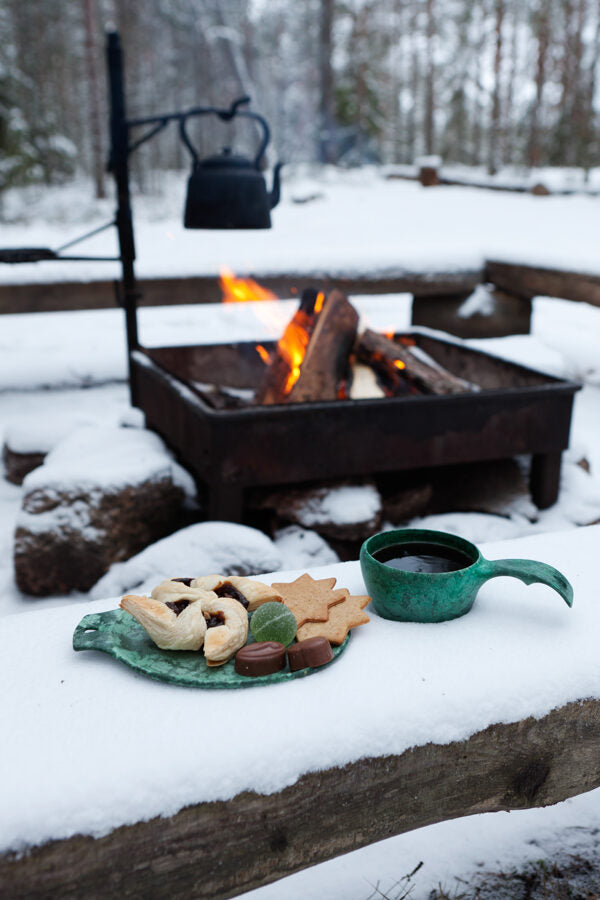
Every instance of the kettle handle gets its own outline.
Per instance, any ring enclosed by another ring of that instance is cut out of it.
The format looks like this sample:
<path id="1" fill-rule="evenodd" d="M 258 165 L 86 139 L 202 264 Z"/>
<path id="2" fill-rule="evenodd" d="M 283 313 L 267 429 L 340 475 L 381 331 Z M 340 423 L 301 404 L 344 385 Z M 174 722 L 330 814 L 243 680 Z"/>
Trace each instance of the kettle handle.
<path id="1" fill-rule="evenodd" d="M 179 122 L 179 133 L 182 141 L 192 156 L 194 168 L 200 165 L 200 160 L 197 152 L 190 139 L 186 129 L 187 118 L 192 115 L 216 114 L 222 121 L 230 121 L 236 116 L 252 119 L 258 123 L 262 129 L 262 138 L 253 163 L 254 168 L 259 169 L 263 157 L 270 139 L 270 130 L 268 124 L 264 118 L 256 113 L 245 110 L 240 110 L 239 107 L 250 102 L 250 97 L 244 96 L 232 102 L 230 108 L 226 110 L 212 107 L 203 109 L 195 109 L 181 115 Z"/>

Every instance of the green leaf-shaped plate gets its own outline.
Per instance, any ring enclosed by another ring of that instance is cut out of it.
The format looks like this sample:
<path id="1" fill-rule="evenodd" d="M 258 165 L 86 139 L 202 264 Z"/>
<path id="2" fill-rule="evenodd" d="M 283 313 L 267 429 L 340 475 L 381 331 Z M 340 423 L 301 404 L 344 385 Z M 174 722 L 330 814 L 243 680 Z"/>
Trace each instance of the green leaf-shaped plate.
<path id="1" fill-rule="evenodd" d="M 74 650 L 98 650 L 106 653 L 137 671 L 154 679 L 183 686 L 216 689 L 238 688 L 285 681 L 310 675 L 325 667 L 303 669 L 292 673 L 288 668 L 267 676 L 254 677 L 240 676 L 235 672 L 233 659 L 220 667 L 208 667 L 203 653 L 162 650 L 155 645 L 142 627 L 125 610 L 117 609 L 102 613 L 86 615 L 76 627 L 73 637 Z M 349 635 L 341 646 L 333 648 L 334 662 L 341 654 L 349 642 Z"/>

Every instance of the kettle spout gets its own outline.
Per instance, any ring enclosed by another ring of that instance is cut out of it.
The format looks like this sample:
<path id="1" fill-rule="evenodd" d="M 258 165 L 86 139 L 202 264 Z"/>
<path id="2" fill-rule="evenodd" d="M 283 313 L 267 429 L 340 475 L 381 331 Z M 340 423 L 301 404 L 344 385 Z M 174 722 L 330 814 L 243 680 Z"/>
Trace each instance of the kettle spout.
<path id="1" fill-rule="evenodd" d="M 279 162 L 274 166 L 273 177 L 273 183 L 272 190 L 269 196 L 271 210 L 280 202 L 280 173 L 283 163 Z"/>

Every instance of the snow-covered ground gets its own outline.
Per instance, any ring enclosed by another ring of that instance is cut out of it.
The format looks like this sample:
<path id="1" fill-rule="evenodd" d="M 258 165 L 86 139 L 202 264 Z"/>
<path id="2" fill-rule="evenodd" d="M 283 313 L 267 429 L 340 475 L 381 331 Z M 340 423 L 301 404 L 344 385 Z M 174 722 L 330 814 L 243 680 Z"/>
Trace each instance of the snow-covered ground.
<path id="1" fill-rule="evenodd" d="M 408 182 L 385 182 L 376 171 L 362 171 L 341 176 L 331 171 L 288 182 L 271 232 L 239 233 L 184 232 L 180 224 L 185 179 L 162 197 L 137 201 L 138 273 L 143 277 L 215 273 L 223 263 L 240 273 L 328 269 L 345 273 L 476 266 L 491 256 L 600 272 L 596 237 L 600 199 L 582 196 L 546 198 L 454 188 L 427 190 Z M 0 338 L 0 432 L 53 435 L 80 423 L 117 423 L 128 411 L 123 313 L 104 311 L 3 317 Z M 379 880 L 384 890 L 424 860 L 412 898 L 419 900 L 440 880 L 454 888 L 454 878 L 467 877 L 482 863 L 487 868 L 518 865 L 530 857 L 552 856 L 562 845 L 590 848 L 594 842 L 587 829 L 600 827 L 600 795 L 596 792 L 547 810 L 486 816 L 438 825 L 366 849 L 303 873 L 286 882 L 285 897 L 366 898 Z M 600 309 L 565 301 L 536 298 L 531 335 L 475 342 L 494 352 L 586 383 L 576 397 L 570 451 L 565 456 L 560 502 L 533 522 L 516 511 L 507 518 L 458 512 L 426 522 L 480 541 L 549 533 L 600 519 Z M 147 344 L 188 343 L 273 337 L 289 317 L 293 304 L 285 301 L 266 310 L 258 305 L 177 307 L 141 311 L 141 340 Z M 112 203 L 92 204 L 78 186 L 36 199 L 33 192 L 6 199 L 12 224 L 0 226 L 0 245 L 56 246 L 112 215 Z M 32 600 L 17 593 L 12 574 L 12 537 L 22 489 L 0 480 L 0 615 L 89 601 L 87 595 Z M 56 264 L 0 267 L 0 282 L 106 279 L 119 274 L 112 264 Z M 407 327 L 411 303 L 406 296 L 358 299 L 359 310 L 375 328 Z M 89 252 L 114 251 L 114 235 L 109 232 L 89 242 Z M 283 896 L 275 886 L 259 892 L 261 900 Z M 311 203 L 292 202 L 313 193 L 322 195 Z M 293 567 L 293 546 L 287 549 L 286 566 Z M 589 474 L 578 464 L 583 458 L 589 462 Z"/>
<path id="2" fill-rule="evenodd" d="M 238 274 L 306 271 L 345 275 L 410 270 L 440 271 L 480 267 L 484 258 L 502 258 L 600 273 L 600 263 L 595 242 L 600 198 L 582 195 L 541 197 L 458 187 L 423 188 L 414 182 L 386 180 L 377 168 L 341 172 L 328 170 L 297 172 L 284 181 L 282 203 L 272 211 L 273 229 L 253 231 L 185 231 L 182 222 L 187 175 L 179 173 L 164 177 L 160 194 L 137 199 L 134 208 L 138 276 L 145 278 L 216 274 L 226 265 Z M 56 249 L 75 237 L 114 218 L 114 201 L 92 202 L 81 183 L 50 191 L 35 189 L 5 199 L 4 206 L 11 221 L 0 226 L 0 246 L 44 246 Z M 120 270 L 116 263 L 47 262 L 2 267 L 1 283 L 93 280 L 117 278 Z M 118 250 L 114 227 L 67 252 L 112 256 Z"/>

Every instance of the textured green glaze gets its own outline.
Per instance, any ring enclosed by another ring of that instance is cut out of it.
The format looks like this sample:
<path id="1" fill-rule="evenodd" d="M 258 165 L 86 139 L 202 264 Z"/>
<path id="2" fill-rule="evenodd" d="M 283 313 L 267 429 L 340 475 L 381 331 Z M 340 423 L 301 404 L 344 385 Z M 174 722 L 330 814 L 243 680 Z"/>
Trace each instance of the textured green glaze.
<path id="1" fill-rule="evenodd" d="M 376 534 L 363 543 L 360 553 L 360 561 L 363 577 L 375 611 L 382 617 L 398 621 L 439 622 L 462 616 L 470 610 L 480 587 L 490 578 L 498 576 L 513 576 L 528 584 L 539 582 L 553 588 L 571 607 L 573 602 L 573 588 L 558 570 L 544 563 L 531 560 L 507 559 L 490 561 L 484 558 L 476 546 L 465 540 L 449 533 L 417 529 L 401 529 Z M 457 550 L 467 555 L 472 561 L 468 567 L 448 573 L 419 573 L 397 570 L 374 559 L 372 554 L 379 550 L 402 542 L 435 544 Z"/>
<path id="2" fill-rule="evenodd" d="M 233 659 L 220 667 L 208 667 L 202 652 L 191 652 L 162 650 L 155 645 L 142 627 L 125 610 L 117 609 L 108 612 L 86 615 L 75 629 L 73 637 L 73 649 L 78 650 L 98 650 L 106 653 L 137 671 L 154 679 L 178 685 L 211 689 L 222 689 L 246 687 L 285 681 L 310 675 L 320 669 L 307 669 L 291 672 L 287 669 L 266 676 L 254 677 L 241 676 L 235 672 Z M 348 643 L 349 636 L 341 646 L 333 648 L 334 660 L 341 655 Z"/>

